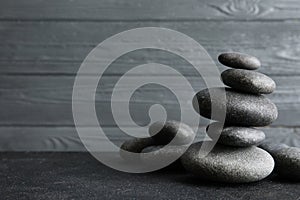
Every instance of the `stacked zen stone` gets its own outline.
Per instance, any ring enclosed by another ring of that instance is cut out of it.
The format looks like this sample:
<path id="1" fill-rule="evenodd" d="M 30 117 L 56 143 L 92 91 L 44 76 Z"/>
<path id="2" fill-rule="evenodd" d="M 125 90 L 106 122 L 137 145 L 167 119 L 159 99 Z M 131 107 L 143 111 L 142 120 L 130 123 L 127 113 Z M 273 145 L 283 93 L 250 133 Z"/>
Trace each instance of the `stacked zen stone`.
<path id="1" fill-rule="evenodd" d="M 220 137 L 217 138 L 214 131 L 208 131 L 208 135 L 213 139 L 218 139 L 217 145 L 214 148 L 205 158 L 201 158 L 197 157 L 197 150 L 199 150 L 201 143 L 193 144 L 184 155 L 181 159 L 183 166 L 189 171 L 198 175 L 203 178 L 215 181 L 230 182 L 237 182 L 237 183 L 258 181 L 266 177 L 273 171 L 274 165 L 274 161 L 271 155 L 266 151 L 257 147 L 265 138 L 264 132 L 252 127 L 266 126 L 270 124 L 277 118 L 278 112 L 274 103 L 262 94 L 269 94 L 274 91 L 276 86 L 274 81 L 266 75 L 253 71 L 261 66 L 260 61 L 256 58 L 249 55 L 237 53 L 224 53 L 219 56 L 219 62 L 225 66 L 233 68 L 225 71 L 220 75 L 224 84 L 231 88 L 225 88 L 226 96 L 226 116 L 224 128 L 217 122 L 210 125 L 212 130 L 216 130 L 216 128 L 222 128 Z M 208 88 L 197 93 L 196 98 L 198 102 L 200 115 L 211 119 L 211 100 L 209 95 Z M 225 103 L 217 100 L 213 100 L 216 106 L 220 106 Z M 210 90 L 217 90 L 221 88 L 210 88 Z"/>

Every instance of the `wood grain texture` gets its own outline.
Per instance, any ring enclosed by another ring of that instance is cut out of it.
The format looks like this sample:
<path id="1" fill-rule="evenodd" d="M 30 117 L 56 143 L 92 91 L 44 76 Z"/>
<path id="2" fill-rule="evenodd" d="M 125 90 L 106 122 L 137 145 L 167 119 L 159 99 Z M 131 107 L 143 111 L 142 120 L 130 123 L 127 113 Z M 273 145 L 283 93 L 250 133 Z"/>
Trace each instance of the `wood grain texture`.
<path id="1" fill-rule="evenodd" d="M 74 127 L 0 127 L 0 151 L 74 151 L 76 152 L 87 151 L 78 136 Z M 267 140 L 277 143 L 284 143 L 293 146 L 300 147 L 300 128 L 292 128 L 268 127 L 261 129 L 267 134 Z M 103 128 L 107 137 L 116 145 L 120 145 L 130 137 L 124 134 L 118 129 L 114 127 Z M 102 137 L 96 136 L 89 136 L 88 138 L 92 143 L 92 145 L 102 145 L 106 144 L 106 139 Z M 195 139 L 197 141 L 202 140 L 205 136 L 205 127 L 200 127 L 197 135 Z M 97 130 L 93 127 L 84 127 L 85 130 L 93 129 Z M 132 128 L 132 132 L 134 132 L 135 128 Z"/>
<path id="2" fill-rule="evenodd" d="M 44 23 L 30 22 L 21 23 L 15 22 L 0 22 L 0 74 L 34 74 L 41 75 L 45 74 L 62 75 L 74 75 L 77 71 L 82 61 L 93 48 L 108 37 L 131 28 L 150 26 L 156 26 L 174 29 L 190 36 L 204 46 L 216 63 L 217 56 L 224 51 L 238 51 L 254 55 L 261 59 L 263 66 L 260 71 L 269 75 L 300 75 L 300 36 L 300 22 L 220 22 L 202 21 L 200 22 L 129 22 L 111 23 L 105 22 L 101 23 L 87 22 L 42 22 Z M 136 65 L 154 61 L 158 63 L 166 64 L 180 70 L 184 75 L 191 76 L 195 75 L 188 63 L 181 61 L 178 57 L 160 51 L 146 50 L 135 51 L 120 57 L 106 73 L 110 75 L 119 75 L 123 73 Z M 176 41 L 176 38 L 170 37 L 170 40 L 164 42 L 176 42 L 180 45 L 187 45 L 180 41 Z M 112 52 L 120 45 L 125 45 L 126 43 L 114 44 L 112 48 L 106 50 Z M 94 60 L 100 67 L 102 62 L 105 58 L 100 57 Z M 193 55 L 193 50 L 191 46 L 191 56 L 193 60 L 197 60 Z"/>
<path id="3" fill-rule="evenodd" d="M 150 1 L 136 0 L 127 1 L 125 0 L 87 0 L 83 1 L 79 0 L 32 0 L 28 1 L 8 0 L 2 0 L 0 10 L 0 20 L 47 20 L 60 21 L 65 20 L 84 21 L 102 21 L 106 20 L 113 21 L 120 21 L 129 20 L 134 21 L 157 20 L 208 20 L 206 19 L 215 20 L 275 20 L 300 19 L 300 8 L 298 0 L 207 0 L 190 0 L 186 1 L 174 0 L 164 1 L 154 0 Z"/>
<path id="4" fill-rule="evenodd" d="M 72 93 L 74 77 L 66 76 L 1 76 L 0 83 L 0 92 L 1 96 L 0 103 L 2 112 L 0 112 L 0 125 L 28 125 L 67 126 L 74 125 L 72 113 Z M 299 126 L 300 123 L 298 119 L 300 115 L 300 76 L 292 76 L 288 78 L 284 76 L 275 76 L 274 79 L 277 84 L 277 88 L 276 92 L 267 96 L 277 105 L 279 112 L 279 116 L 273 125 L 288 126 Z M 155 85 L 148 85 L 137 90 L 132 97 L 130 101 L 130 110 L 133 118 L 139 124 L 144 125 L 149 122 L 148 111 L 151 105 L 158 103 L 163 105 L 171 118 L 176 119 L 180 116 L 180 109 L 176 99 L 169 90 Z M 96 108 L 99 119 L 104 126 L 111 126 L 115 125 L 111 112 L 110 104 L 111 94 L 115 84 L 120 77 L 114 76 L 106 76 L 101 79 L 96 94 Z M 135 81 L 140 77 L 132 76 L 129 83 L 121 86 L 117 91 L 123 98 L 129 91 L 129 89 L 135 86 Z M 196 92 L 207 87 L 202 80 L 196 77 L 187 77 Z M 169 79 L 172 87 L 176 87 L 181 95 L 188 95 L 185 90 L 185 87 L 176 82 L 176 77 L 162 76 L 162 79 Z M 89 90 L 90 85 L 82 85 L 82 98 L 73 100 L 81 105 L 91 104 L 87 100 L 85 92 Z M 91 124 L 87 117 L 81 124 L 85 126 L 93 126 L 96 124 Z M 123 125 L 130 125 L 128 117 L 123 116 Z M 120 98 L 119 102 L 126 102 L 126 99 Z M 152 80 L 152 76 L 148 76 L 148 80 Z M 202 123 L 207 123 L 205 119 Z M 83 112 L 86 117 L 87 113 Z"/>
<path id="5" fill-rule="evenodd" d="M 272 77 L 278 85 L 276 92 L 269 96 L 279 107 L 279 118 L 274 124 L 275 128 L 266 129 L 269 135 L 291 144 L 298 145 L 299 137 L 288 137 L 295 133 L 299 136 L 300 96 L 300 6 L 298 0 L 190 0 L 186 1 L 174 0 L 163 1 L 123 0 L 28 0 L 24 1 L 12 0 L 0 0 L 0 151 L 84 151 L 74 128 L 71 105 L 72 87 L 76 73 L 82 61 L 95 46 L 107 38 L 119 32 L 134 28 L 152 26 L 170 28 L 186 34 L 204 46 L 216 63 L 218 54 L 227 51 L 238 51 L 254 55 L 261 59 L 263 66 L 260 71 Z M 96 94 L 96 106 L 101 124 L 105 126 L 111 139 L 119 144 L 126 138 L 115 127 L 110 111 L 109 96 L 118 77 L 133 67 L 144 63 L 155 62 L 170 66 L 179 71 L 191 82 L 196 91 L 205 88 L 203 82 L 187 62 L 169 53 L 151 50 L 140 50 L 122 56 L 109 67 Z M 144 125 L 150 120 L 147 116 L 149 107 L 155 103 L 162 103 L 172 118 L 178 117 L 178 106 L 174 97 L 170 92 L 151 85 L 137 91 L 132 99 L 132 115 L 137 124 Z M 123 95 L 127 93 L 130 85 L 123 85 L 119 92 Z M 92 61 L 100 66 L 106 58 L 100 57 Z M 163 41 L 187 45 L 182 42 L 170 37 L 168 41 Z M 112 48 L 106 51 L 113 52 L 116 47 L 127 43 L 114 43 Z M 75 100 L 83 104 L 88 103 L 83 93 L 82 98 Z M 88 129 L 92 125 L 87 118 L 82 125 Z M 192 47 L 190 51 L 192 60 L 197 60 L 194 53 Z M 146 76 L 158 76 L 157 72 L 153 71 Z M 174 84 L 184 93 L 184 87 Z M 208 120 L 202 119 L 201 125 L 207 124 Z M 226 68 L 218 64 L 221 71 Z M 86 90 L 88 85 L 82 87 L 82 91 Z M 146 74 L 134 74 L 139 77 Z M 128 123 L 125 118 L 124 125 Z"/>

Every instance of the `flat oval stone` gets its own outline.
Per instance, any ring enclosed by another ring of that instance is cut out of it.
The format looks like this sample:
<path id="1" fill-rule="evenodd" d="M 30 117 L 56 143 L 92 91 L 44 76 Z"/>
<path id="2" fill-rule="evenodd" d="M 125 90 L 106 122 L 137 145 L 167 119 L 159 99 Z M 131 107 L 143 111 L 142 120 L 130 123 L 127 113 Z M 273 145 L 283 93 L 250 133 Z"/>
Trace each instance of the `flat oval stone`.
<path id="1" fill-rule="evenodd" d="M 258 72 L 239 69 L 229 69 L 222 72 L 221 76 L 224 84 L 237 90 L 249 93 L 260 94 L 269 94 L 271 93 L 275 90 L 276 86 L 275 82 L 269 77 L 263 74 Z"/>
<path id="2" fill-rule="evenodd" d="M 156 144 L 164 145 L 170 143 L 173 139 L 176 135 L 176 137 L 173 142 L 173 144 L 187 144 L 191 143 L 195 136 L 195 134 L 192 128 L 186 124 L 178 121 L 170 120 L 171 121 L 167 121 L 165 124 L 162 122 L 156 122 L 152 124 L 149 128 L 149 133 L 151 137 L 155 140 Z"/>
<path id="3" fill-rule="evenodd" d="M 241 147 L 248 147 L 254 145 L 258 145 L 265 139 L 265 135 L 263 131 L 254 128 L 246 127 L 236 127 L 233 126 L 229 127 L 224 127 L 219 138 L 217 142 L 220 144 L 232 146 Z M 216 135 L 214 135 L 214 132 L 208 131 L 207 133 L 212 139 L 216 138 Z M 210 125 L 208 126 L 213 126 L 220 127 L 217 122 Z"/>
<path id="4" fill-rule="evenodd" d="M 149 146 L 155 145 L 155 141 L 151 138 L 133 138 L 135 139 L 128 140 L 123 143 L 120 148 L 120 156 L 125 159 L 130 159 L 131 157 L 127 152 L 137 153 L 141 153 L 143 149 Z"/>
<path id="5" fill-rule="evenodd" d="M 159 145 L 155 146 L 149 146 L 142 150 L 142 153 L 146 153 L 153 152 L 153 154 L 141 154 L 141 157 L 142 161 L 147 162 L 151 161 L 159 157 L 159 158 L 164 159 L 164 158 L 169 159 L 170 157 L 175 158 L 176 158 L 181 155 L 185 152 L 186 148 L 185 148 L 181 146 L 168 146 Z M 176 160 L 167 167 L 176 170 L 182 170 L 184 169 L 179 159 Z"/>
<path id="6" fill-rule="evenodd" d="M 226 104 L 226 116 L 225 123 L 228 127 L 229 125 L 240 126 L 266 126 L 270 124 L 277 119 L 278 113 L 276 105 L 269 99 L 262 95 L 257 95 L 244 93 L 240 93 L 229 88 L 226 88 L 226 103 L 218 99 L 211 99 L 209 94 L 209 90 L 205 89 L 197 93 L 193 101 L 198 101 L 198 108 L 197 103 L 193 103 L 195 110 L 205 117 L 211 119 L 211 103 L 212 101 L 217 108 L 223 108 Z M 210 88 L 216 94 L 220 88 Z M 216 118 L 212 120 L 217 120 Z"/>
<path id="7" fill-rule="evenodd" d="M 128 140 L 124 142 L 121 146 L 121 149 L 131 152 L 136 153 L 138 153 L 142 152 L 143 149 L 149 146 L 151 146 L 155 144 L 155 141 L 151 138 L 133 138 L 135 139 Z"/>
<path id="8" fill-rule="evenodd" d="M 220 63 L 226 66 L 233 68 L 241 69 L 254 70 L 259 68 L 260 66 L 261 68 L 261 62 L 256 57 L 246 54 L 239 53 L 235 52 L 230 52 L 228 53 L 224 53 L 219 55 L 218 59 Z"/>
<path id="9" fill-rule="evenodd" d="M 286 148 L 291 147 L 287 145 L 282 143 L 278 144 L 276 144 L 272 142 L 268 141 L 265 141 L 259 145 L 259 147 L 265 150 L 271 154 L 272 154 L 272 152 L 279 150 L 283 148 Z"/>
<path id="10" fill-rule="evenodd" d="M 142 152 L 143 153 L 155 152 L 155 154 L 162 154 L 166 155 L 166 157 L 174 155 L 178 155 L 183 154 L 186 148 L 185 148 L 181 146 L 168 146 L 160 145 L 157 145 L 153 146 L 149 146 L 143 149 Z"/>
<path id="11" fill-rule="evenodd" d="M 168 146 L 158 145 L 156 146 L 151 146 L 147 147 L 142 150 L 142 153 L 146 153 L 153 152 L 153 154 L 146 154 L 142 155 L 143 159 L 147 159 L 159 157 L 161 158 L 166 157 L 166 158 L 171 157 L 177 157 L 181 155 L 185 152 L 186 148 L 179 146 Z"/>
<path id="12" fill-rule="evenodd" d="M 290 147 L 286 145 L 278 145 L 278 146 L 267 144 L 268 145 L 264 144 L 261 146 L 267 150 L 273 157 L 275 161 L 275 170 L 281 177 L 289 179 L 296 181 L 300 181 L 300 148 L 294 147 Z"/>
<path id="13" fill-rule="evenodd" d="M 267 177 L 273 171 L 274 165 L 274 161 L 271 155 L 267 152 L 255 146 L 244 148 L 232 147 L 220 145 L 217 144 L 211 152 L 207 156 L 203 158 L 199 157 L 199 150 L 202 143 L 196 143 L 190 146 L 190 147 L 181 158 L 181 161 L 185 169 L 197 175 L 201 178 L 213 181 L 223 182 L 238 183 L 242 183 L 258 181 L 263 179 Z"/>

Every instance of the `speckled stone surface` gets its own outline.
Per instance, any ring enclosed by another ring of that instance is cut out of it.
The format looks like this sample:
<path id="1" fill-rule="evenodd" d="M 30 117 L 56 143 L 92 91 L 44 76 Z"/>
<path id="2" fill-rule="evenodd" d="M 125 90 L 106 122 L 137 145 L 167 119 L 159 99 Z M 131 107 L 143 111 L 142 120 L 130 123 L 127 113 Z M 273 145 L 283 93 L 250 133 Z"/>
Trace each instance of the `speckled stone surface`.
<path id="1" fill-rule="evenodd" d="M 282 144 L 277 145 L 273 144 L 263 144 L 261 147 L 266 149 L 273 157 L 275 161 L 275 169 L 278 174 L 283 178 L 287 178 L 296 181 L 300 182 L 300 148 L 296 147 L 290 147 L 286 145 L 280 145 Z"/>
<path id="2" fill-rule="evenodd" d="M 133 138 L 135 139 L 125 141 L 121 146 L 121 149 L 136 153 L 140 153 L 143 149 L 147 147 L 155 144 L 154 140 L 151 138 Z"/>
<path id="3" fill-rule="evenodd" d="M 152 160 L 159 157 L 160 159 L 169 158 L 171 157 L 174 158 L 178 157 L 184 153 L 187 148 L 185 148 L 181 146 L 167 146 L 159 145 L 157 146 L 149 146 L 142 150 L 142 153 L 146 153 L 153 152 L 153 154 L 142 154 L 141 157 L 142 160 L 147 162 L 149 159 L 150 161 Z M 176 163 L 172 163 L 173 167 L 176 166 L 182 168 L 181 163 L 178 161 L 174 162 Z"/>
<path id="4" fill-rule="evenodd" d="M 236 52 L 230 52 L 228 53 L 224 53 L 220 55 L 219 55 L 218 59 L 220 63 L 226 66 L 233 68 L 244 69 L 253 70 L 257 69 L 261 66 L 261 62 L 255 57 L 250 55 L 238 53 Z"/>
<path id="5" fill-rule="evenodd" d="M 151 146 L 147 147 L 142 150 L 142 153 L 155 152 L 158 154 L 178 154 L 183 153 L 185 149 L 183 147 L 179 146 L 168 146 L 158 145 L 154 145 L 156 146 Z M 161 151 L 162 150 L 164 151 Z"/>
<path id="6" fill-rule="evenodd" d="M 269 99 L 262 95 L 257 95 L 244 93 L 240 93 L 230 88 L 226 88 L 226 102 L 218 99 L 212 99 L 212 102 L 207 88 L 197 93 L 193 101 L 198 101 L 199 108 L 195 108 L 196 111 L 200 110 L 201 115 L 207 118 L 211 118 L 211 102 L 215 104 L 217 108 L 222 108 L 226 104 L 226 119 L 225 121 L 226 125 L 245 126 L 266 126 L 270 124 L 277 119 L 278 113 L 276 105 Z M 210 90 L 217 90 L 216 93 L 221 88 L 210 88 Z"/>
<path id="7" fill-rule="evenodd" d="M 224 84 L 237 90 L 248 93 L 261 94 L 269 94 L 273 92 L 275 90 L 276 86 L 275 82 L 269 77 L 261 73 L 253 71 L 238 69 L 228 69 L 221 73 L 222 80 Z"/>
<path id="8" fill-rule="evenodd" d="M 224 127 L 218 140 L 218 143 L 221 144 L 232 146 L 242 147 L 246 147 L 254 145 L 258 145 L 265 139 L 265 135 L 263 131 L 254 128 L 246 127 L 237 127 L 231 126 L 233 127 Z M 213 132 L 209 131 L 207 133 L 212 139 L 216 137 Z M 217 125 L 218 128 L 219 126 L 216 121 L 216 123 L 213 123 L 208 126 L 213 126 Z"/>
<path id="9" fill-rule="evenodd" d="M 192 128 L 186 124 L 179 122 L 170 120 L 165 123 L 160 122 L 156 122 L 152 124 L 149 128 L 149 133 L 151 137 L 147 138 L 136 138 L 126 141 L 121 145 L 120 154 L 124 159 L 130 159 L 131 156 L 125 151 L 136 153 L 141 153 L 143 149 L 144 149 L 150 146 L 154 146 L 158 147 L 157 150 L 159 149 L 159 145 L 165 145 L 171 142 L 171 140 L 173 144 L 179 145 L 190 144 L 193 140 L 195 136 L 194 132 Z M 176 155 L 174 154 L 181 149 L 170 146 L 170 147 L 163 149 L 165 150 L 155 151 L 155 153 L 150 155 L 145 155 L 154 157 L 158 153 L 163 156 L 165 155 L 167 156 Z M 172 141 L 173 139 L 176 134 L 176 138 Z"/>
<path id="10" fill-rule="evenodd" d="M 124 159 L 129 160 L 132 158 L 128 152 L 137 153 L 141 153 L 143 149 L 149 146 L 155 145 L 155 141 L 151 138 L 133 138 L 135 139 L 128 140 L 123 143 L 120 148 L 120 156 Z"/>
<path id="11" fill-rule="evenodd" d="M 164 145 L 169 143 L 175 136 L 176 134 L 176 137 L 173 142 L 173 144 L 186 144 L 191 143 L 191 142 L 194 138 L 195 134 L 192 128 L 186 124 L 178 121 L 170 120 L 171 121 L 167 121 L 165 124 L 162 122 L 156 122 L 152 124 L 149 128 L 149 133 L 151 137 L 155 140 L 156 144 Z"/>
<path id="12" fill-rule="evenodd" d="M 270 175 L 273 170 L 274 166 L 274 161 L 271 155 L 267 152 L 255 146 L 244 148 L 232 147 L 220 145 L 216 145 L 212 151 L 205 157 L 201 158 L 198 156 L 201 143 L 194 143 L 185 153 L 182 157 L 181 161 L 184 167 L 189 171 L 197 175 L 201 178 L 213 181 L 236 183 L 255 182 L 263 179 Z"/>
<path id="13" fill-rule="evenodd" d="M 266 140 L 260 144 L 259 147 L 269 152 L 271 152 L 279 150 L 283 148 L 284 148 L 291 147 L 287 145 L 282 143 L 278 144 L 277 144 L 273 142 L 267 141 Z"/>

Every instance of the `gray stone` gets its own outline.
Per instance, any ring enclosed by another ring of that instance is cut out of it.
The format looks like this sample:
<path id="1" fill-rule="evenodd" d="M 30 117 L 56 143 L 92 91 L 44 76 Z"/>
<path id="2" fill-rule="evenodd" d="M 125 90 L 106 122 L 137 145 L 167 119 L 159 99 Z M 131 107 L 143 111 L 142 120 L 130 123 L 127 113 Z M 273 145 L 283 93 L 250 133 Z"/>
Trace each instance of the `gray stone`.
<path id="1" fill-rule="evenodd" d="M 218 59 L 220 63 L 226 66 L 233 68 L 244 69 L 253 70 L 257 69 L 261 66 L 261 62 L 255 57 L 250 55 L 238 53 L 236 52 L 231 52 L 229 53 L 224 53 L 220 55 L 219 55 Z"/>
<path id="2" fill-rule="evenodd" d="M 143 149 L 149 146 L 155 145 L 155 141 L 151 138 L 133 138 L 135 139 L 128 140 L 123 143 L 120 148 L 120 156 L 125 159 L 130 159 L 133 157 L 127 152 L 137 153 L 141 153 Z"/>
<path id="3" fill-rule="evenodd" d="M 272 123 L 277 118 L 278 114 L 277 108 L 275 104 L 269 99 L 262 95 L 257 95 L 244 93 L 240 93 L 229 88 L 226 88 L 226 102 L 220 99 L 214 98 L 210 99 L 209 90 L 205 89 L 197 93 L 194 99 L 193 98 L 194 103 L 193 103 L 195 110 L 205 117 L 211 119 L 211 103 L 212 101 L 217 108 L 224 108 L 226 105 L 226 116 L 225 123 L 226 125 L 243 126 L 266 126 Z M 209 88 L 214 93 L 218 93 L 222 88 Z M 212 120 L 218 120 L 217 118 Z M 197 101 L 197 103 L 194 102 Z"/>
<path id="4" fill-rule="evenodd" d="M 135 139 L 128 140 L 124 142 L 121 146 L 121 149 L 131 152 L 135 153 L 139 153 L 142 152 L 143 149 L 149 146 L 155 145 L 155 141 L 151 138 L 133 138 Z"/>
<path id="5" fill-rule="evenodd" d="M 266 149 L 273 157 L 275 161 L 275 170 L 281 177 L 289 179 L 296 181 L 300 181 L 300 148 L 294 147 L 288 147 L 290 146 L 280 144 L 280 145 L 263 144 L 262 147 Z"/>
<path id="6" fill-rule="evenodd" d="M 229 69 L 224 71 L 221 75 L 224 84 L 237 90 L 249 93 L 260 94 L 269 94 L 271 93 L 275 90 L 276 86 L 275 82 L 269 77 L 263 74 L 258 72 L 239 69 Z"/>
<path id="7" fill-rule="evenodd" d="M 263 131 L 254 128 L 246 127 L 236 127 L 233 126 L 229 127 L 224 127 L 218 140 L 218 143 L 221 144 L 232 146 L 242 147 L 246 147 L 254 145 L 258 145 L 265 139 L 265 135 Z M 212 139 L 216 138 L 216 135 L 214 135 L 215 131 L 207 131 L 207 133 Z M 220 127 L 217 122 L 210 125 L 209 126 L 213 128 L 213 126 Z"/>
<path id="8" fill-rule="evenodd" d="M 192 142 L 195 136 L 195 134 L 192 128 L 186 124 L 177 121 L 171 120 L 172 121 L 168 121 L 164 124 L 163 122 L 156 122 L 152 124 L 149 128 L 149 133 L 151 137 L 155 140 L 156 144 L 164 145 L 169 143 L 172 141 L 172 145 L 173 144 L 188 144 Z M 173 142 L 172 140 L 175 136 L 177 136 L 176 137 Z"/>
<path id="9" fill-rule="evenodd" d="M 159 157 L 162 158 L 164 158 L 177 157 L 183 154 L 187 148 L 182 146 L 167 146 L 159 145 L 157 146 L 151 146 L 147 147 L 141 151 L 143 152 L 141 153 L 146 153 L 153 152 L 153 154 L 146 154 L 142 155 L 143 159 L 150 159 L 148 160 Z"/>
<path id="10" fill-rule="evenodd" d="M 272 152 L 279 150 L 283 148 L 284 148 L 291 147 L 287 145 L 282 143 L 278 144 L 272 143 L 274 142 L 267 141 L 265 140 L 264 142 L 259 145 L 259 147 L 267 151 L 272 154 Z"/>
<path id="11" fill-rule="evenodd" d="M 167 146 L 160 145 L 156 146 L 149 146 L 142 150 L 142 153 L 146 153 L 153 152 L 152 154 L 141 154 L 141 157 L 142 161 L 147 162 L 152 162 L 156 159 L 159 158 L 163 160 L 168 160 L 166 159 L 174 158 L 175 161 L 168 166 L 169 167 L 175 170 L 182 170 L 184 169 L 179 159 L 182 154 L 186 151 L 187 147 L 179 146 Z M 178 158 L 178 159 L 175 158 L 179 157 Z"/>
<path id="12" fill-rule="evenodd" d="M 205 157 L 199 157 L 199 150 L 202 143 L 196 143 L 190 146 L 190 147 L 181 158 L 181 161 L 185 169 L 199 176 L 199 178 L 207 179 L 213 181 L 239 183 L 252 182 L 261 180 L 265 178 L 273 171 L 274 165 L 274 161 L 271 155 L 267 152 L 255 146 L 244 148 L 233 147 L 225 146 L 217 144 L 211 152 Z"/>

